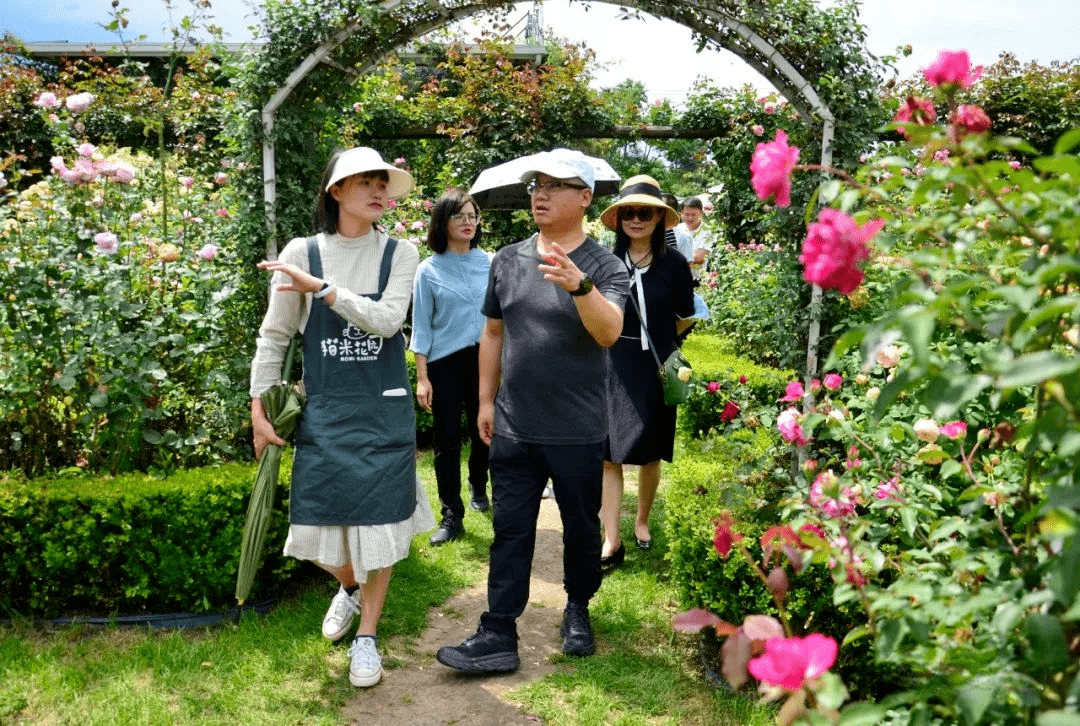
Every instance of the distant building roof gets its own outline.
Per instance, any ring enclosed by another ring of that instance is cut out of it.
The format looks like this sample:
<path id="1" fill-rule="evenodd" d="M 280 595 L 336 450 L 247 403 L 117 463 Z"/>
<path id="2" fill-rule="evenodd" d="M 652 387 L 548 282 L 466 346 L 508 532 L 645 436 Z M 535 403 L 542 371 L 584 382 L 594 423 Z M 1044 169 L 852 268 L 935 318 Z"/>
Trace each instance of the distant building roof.
<path id="1" fill-rule="evenodd" d="M 172 43 L 137 42 L 125 45 L 115 42 L 48 41 L 24 43 L 30 57 L 36 59 L 52 59 L 68 56 L 92 55 L 106 58 L 129 57 L 156 58 L 168 58 L 174 50 Z M 511 55 L 512 60 L 541 62 L 548 52 L 543 45 L 538 45 L 515 43 Z M 258 42 L 227 43 L 219 44 L 230 53 L 241 54 L 263 46 Z M 410 62 L 423 62 L 428 56 L 407 46 L 397 52 L 400 58 Z M 188 54 L 195 49 L 190 46 L 180 52 Z"/>

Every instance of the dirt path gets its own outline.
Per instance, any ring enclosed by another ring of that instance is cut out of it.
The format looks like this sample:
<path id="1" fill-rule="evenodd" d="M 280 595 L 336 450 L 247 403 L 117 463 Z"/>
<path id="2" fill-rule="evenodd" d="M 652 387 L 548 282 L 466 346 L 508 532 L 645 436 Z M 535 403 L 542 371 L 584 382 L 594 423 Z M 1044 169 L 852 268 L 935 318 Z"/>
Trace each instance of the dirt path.
<path id="1" fill-rule="evenodd" d="M 564 605 L 561 522 L 554 499 L 544 499 L 541 506 L 530 590 L 529 606 L 518 622 L 521 668 L 514 673 L 491 676 L 466 676 L 439 664 L 434 655 L 442 645 L 458 643 L 474 632 L 480 615 L 486 608 L 486 580 L 448 600 L 430 613 L 427 630 L 414 642 L 412 653 L 405 653 L 399 644 L 394 654 L 401 666 L 385 672 L 382 682 L 372 689 L 361 691 L 342 711 L 346 722 L 368 726 L 534 726 L 543 722 L 537 717 L 522 713 L 520 709 L 504 700 L 507 691 L 525 683 L 537 680 L 554 671 L 550 656 L 561 652 L 560 624 Z"/>

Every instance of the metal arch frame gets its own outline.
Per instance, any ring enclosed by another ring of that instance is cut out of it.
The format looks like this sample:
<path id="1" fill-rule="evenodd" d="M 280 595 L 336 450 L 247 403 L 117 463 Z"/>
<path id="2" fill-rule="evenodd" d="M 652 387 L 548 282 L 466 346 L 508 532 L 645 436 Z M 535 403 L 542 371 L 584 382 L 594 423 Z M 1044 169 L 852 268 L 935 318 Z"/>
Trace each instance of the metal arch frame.
<path id="1" fill-rule="evenodd" d="M 633 0 L 627 4 L 614 0 L 594 0 L 605 4 L 630 6 L 662 18 L 666 18 L 687 26 L 715 45 L 734 53 L 778 87 L 779 91 L 794 105 L 804 120 L 810 121 L 804 101 L 822 121 L 821 166 L 825 168 L 831 166 L 836 123 L 834 114 L 821 100 L 812 84 L 768 41 L 743 22 L 727 13 L 700 6 L 689 6 L 695 12 L 733 31 L 746 41 L 760 56 L 745 54 L 740 49 L 730 48 L 714 34 L 714 29 L 669 6 L 661 7 L 650 0 Z M 260 113 L 263 135 L 262 150 L 264 201 L 268 224 L 267 259 L 275 259 L 277 255 L 275 239 L 276 217 L 276 154 L 272 135 L 277 111 L 295 88 L 319 63 L 326 61 L 331 53 L 365 24 L 357 19 L 334 34 L 300 62 L 262 108 Z M 438 20 L 418 24 L 409 31 L 415 37 L 460 18 L 504 6 L 506 2 L 480 2 L 451 9 L 438 0 L 422 0 L 442 17 Z M 808 379 L 817 373 L 817 344 L 820 334 L 820 315 L 814 312 L 820 309 L 822 289 L 813 284 L 810 307 L 811 315 L 806 367 Z M 384 0 L 378 6 L 387 13 L 407 4 L 409 0 Z M 778 79 L 766 64 L 771 64 L 782 77 Z M 791 92 L 797 93 L 799 98 L 791 98 Z M 373 63 L 364 67 L 365 72 Z"/>

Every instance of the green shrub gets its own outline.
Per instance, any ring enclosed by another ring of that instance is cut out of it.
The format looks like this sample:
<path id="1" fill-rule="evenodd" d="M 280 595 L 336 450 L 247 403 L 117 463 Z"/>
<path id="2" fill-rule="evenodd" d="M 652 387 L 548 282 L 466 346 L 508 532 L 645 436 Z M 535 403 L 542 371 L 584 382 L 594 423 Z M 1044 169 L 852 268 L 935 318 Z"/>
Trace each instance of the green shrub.
<path id="1" fill-rule="evenodd" d="M 232 605 L 240 545 L 254 465 L 232 464 L 177 472 L 163 480 L 140 474 L 95 478 L 67 475 L 60 478 L 27 480 L 15 474 L 0 478 L 0 611 L 38 617 L 74 614 L 114 615 L 144 612 L 207 611 Z M 299 570 L 299 563 L 280 554 L 288 528 L 287 501 L 291 456 L 284 456 L 282 478 L 268 532 L 265 559 L 257 575 L 254 594 L 264 596 Z"/>
<path id="2" fill-rule="evenodd" d="M 785 386 L 796 374 L 790 370 L 779 370 L 759 365 L 736 354 L 729 338 L 713 333 L 699 331 L 689 335 L 682 349 L 694 368 L 694 384 L 689 400 L 679 406 L 678 425 L 680 431 L 698 439 L 724 428 L 721 416 L 726 403 L 733 400 L 745 414 L 759 407 L 772 406 L 782 394 Z M 719 389 L 710 392 L 708 385 L 711 381 L 718 383 Z"/>

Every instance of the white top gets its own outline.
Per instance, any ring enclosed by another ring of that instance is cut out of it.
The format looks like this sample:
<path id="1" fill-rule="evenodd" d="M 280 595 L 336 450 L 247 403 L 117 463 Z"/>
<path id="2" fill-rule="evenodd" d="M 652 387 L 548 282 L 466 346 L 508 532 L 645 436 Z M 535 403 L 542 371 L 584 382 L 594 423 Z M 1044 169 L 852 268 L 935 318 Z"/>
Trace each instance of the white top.
<path id="1" fill-rule="evenodd" d="M 419 261 L 419 253 L 414 245 L 399 240 L 394 255 L 392 269 L 386 289 L 378 302 L 361 296 L 378 292 L 379 270 L 388 235 L 373 228 L 368 234 L 357 238 L 345 238 L 338 234 L 318 234 L 318 241 L 323 270 L 322 278 L 337 285 L 336 298 L 331 309 L 349 323 L 373 334 L 389 338 L 402 328 L 411 300 L 413 281 Z M 282 361 L 292 336 L 304 330 L 312 304 L 312 295 L 278 291 L 277 286 L 291 280 L 285 273 L 277 272 L 271 277 L 271 291 L 267 312 L 260 328 L 251 370 L 249 393 L 253 398 L 280 381 Z M 281 253 L 279 260 L 309 271 L 306 237 L 292 239 Z"/>

